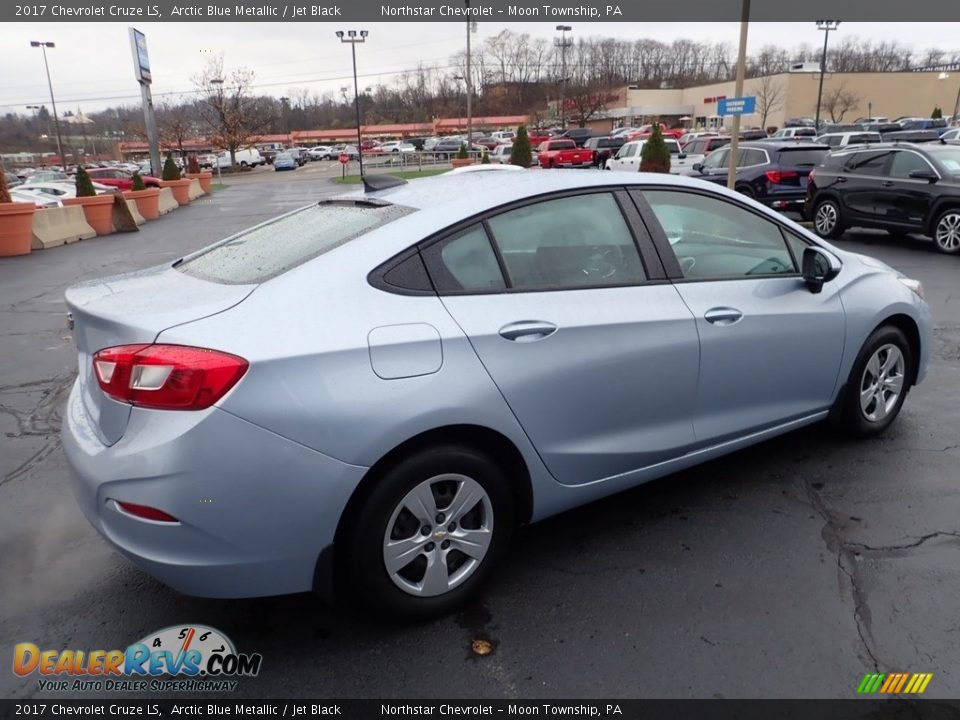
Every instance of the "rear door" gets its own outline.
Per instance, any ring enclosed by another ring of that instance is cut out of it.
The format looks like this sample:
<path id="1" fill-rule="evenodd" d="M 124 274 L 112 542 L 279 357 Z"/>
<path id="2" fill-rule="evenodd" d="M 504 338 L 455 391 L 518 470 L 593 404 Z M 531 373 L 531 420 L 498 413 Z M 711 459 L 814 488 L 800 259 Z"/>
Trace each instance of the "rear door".
<path id="1" fill-rule="evenodd" d="M 694 441 L 692 418 L 699 358 L 695 320 L 673 286 L 665 281 L 657 256 L 627 195 L 604 189 L 526 202 L 463 228 L 423 250 L 425 261 L 446 308 L 469 338 L 478 355 L 554 477 L 561 483 L 575 485 L 597 481 L 684 455 Z"/>
<path id="2" fill-rule="evenodd" d="M 887 172 L 887 177 L 881 178 L 877 198 L 877 219 L 907 228 L 922 229 L 934 199 L 934 185 L 927 179 L 909 177 L 912 171 L 922 171 L 940 175 L 927 160 L 918 152 L 908 149 L 894 149 Z"/>
<path id="3" fill-rule="evenodd" d="M 844 221 L 846 225 L 855 224 L 857 220 L 869 223 L 876 222 L 881 211 L 881 183 L 885 179 L 891 155 L 890 149 L 861 151 L 851 153 L 838 172 L 835 183 L 836 188 L 839 192 L 845 216 Z"/>

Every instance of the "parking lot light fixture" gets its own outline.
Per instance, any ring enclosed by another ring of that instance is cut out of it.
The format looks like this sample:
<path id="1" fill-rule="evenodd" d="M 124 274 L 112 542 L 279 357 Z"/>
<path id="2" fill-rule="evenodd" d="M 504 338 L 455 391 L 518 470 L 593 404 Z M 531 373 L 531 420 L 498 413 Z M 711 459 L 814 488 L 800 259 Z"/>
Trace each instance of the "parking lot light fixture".
<path id="1" fill-rule="evenodd" d="M 566 33 L 572 31 L 572 26 L 568 25 L 556 25 L 556 31 L 561 32 L 561 38 L 554 38 L 554 45 L 560 50 L 561 56 L 561 85 L 560 108 L 560 121 L 562 130 L 566 130 L 565 110 L 567 77 L 566 62 L 566 52 L 568 48 L 572 46 L 572 41 L 567 39 Z"/>
<path id="2" fill-rule="evenodd" d="M 53 112 L 56 130 L 58 154 L 60 158 L 62 169 L 66 170 L 65 158 L 63 153 L 60 127 L 59 120 L 56 108 L 52 84 L 46 52 L 47 48 L 55 48 L 55 43 L 44 41 L 30 41 L 30 47 L 38 47 L 42 50 Z"/>
<path id="3" fill-rule="evenodd" d="M 357 150 L 359 165 L 359 170 L 361 177 L 363 174 L 363 159 L 361 125 L 361 117 L 357 71 L 356 60 L 356 44 L 365 42 L 369 34 L 367 30 L 349 30 L 347 31 L 336 31 L 335 35 L 339 38 L 342 43 L 347 43 L 351 45 L 352 62 L 355 97 L 355 104 L 357 128 Z"/>
<path id="4" fill-rule="evenodd" d="M 827 50 L 830 30 L 837 30 L 840 22 L 835 20 L 819 20 L 816 22 L 818 30 L 825 31 L 825 36 L 821 61 L 819 85 L 816 108 L 815 129 L 819 132 L 819 127 L 823 85 L 827 59 Z"/>

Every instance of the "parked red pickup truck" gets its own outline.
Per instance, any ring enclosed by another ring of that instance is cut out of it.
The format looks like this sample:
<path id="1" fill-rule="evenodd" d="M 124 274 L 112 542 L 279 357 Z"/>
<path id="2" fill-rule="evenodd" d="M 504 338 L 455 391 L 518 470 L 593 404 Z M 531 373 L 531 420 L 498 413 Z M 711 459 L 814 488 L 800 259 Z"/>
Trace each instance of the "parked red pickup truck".
<path id="1" fill-rule="evenodd" d="M 552 168 L 564 166 L 591 166 L 593 159 L 593 150 L 586 148 L 581 148 L 577 146 L 575 141 L 570 139 L 557 139 L 543 142 L 539 146 L 537 151 L 540 167 L 545 168 Z"/>

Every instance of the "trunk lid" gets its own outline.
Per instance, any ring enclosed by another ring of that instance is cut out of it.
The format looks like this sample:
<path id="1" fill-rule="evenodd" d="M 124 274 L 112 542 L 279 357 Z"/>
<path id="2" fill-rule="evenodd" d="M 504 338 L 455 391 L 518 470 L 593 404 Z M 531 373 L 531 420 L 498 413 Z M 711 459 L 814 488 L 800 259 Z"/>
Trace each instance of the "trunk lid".
<path id="1" fill-rule="evenodd" d="M 102 392 L 92 366 L 92 356 L 103 348 L 136 343 L 152 343 L 161 332 L 172 327 L 223 312 L 246 298 L 257 286 L 252 284 L 221 284 L 207 281 L 179 272 L 170 265 L 158 267 L 80 284 L 67 289 L 65 300 L 73 321 L 73 335 L 78 354 L 79 379 L 84 405 L 103 443 L 110 446 L 121 438 L 128 421 L 132 406 L 111 399 Z"/>

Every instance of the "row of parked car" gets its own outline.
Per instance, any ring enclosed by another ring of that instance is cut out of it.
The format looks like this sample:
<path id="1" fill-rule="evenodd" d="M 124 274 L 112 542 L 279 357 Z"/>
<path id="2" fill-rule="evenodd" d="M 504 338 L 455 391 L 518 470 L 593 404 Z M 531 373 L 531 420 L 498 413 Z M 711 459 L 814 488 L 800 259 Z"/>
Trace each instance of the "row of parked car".
<path id="1" fill-rule="evenodd" d="M 66 171 L 42 168 L 26 168 L 13 172 L 5 171 L 5 177 L 14 202 L 32 202 L 39 207 L 60 207 L 64 199 L 76 197 L 75 173 L 77 169 L 76 165 L 68 167 Z M 141 169 L 136 163 L 115 163 L 88 163 L 83 166 L 93 182 L 94 189 L 99 193 L 109 192 L 115 189 L 126 190 L 132 189 L 134 172 Z M 159 187 L 160 183 L 158 178 L 143 174 L 142 179 L 147 187 Z"/>

